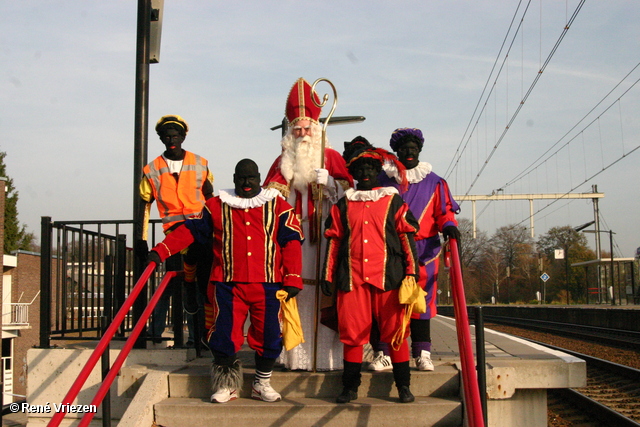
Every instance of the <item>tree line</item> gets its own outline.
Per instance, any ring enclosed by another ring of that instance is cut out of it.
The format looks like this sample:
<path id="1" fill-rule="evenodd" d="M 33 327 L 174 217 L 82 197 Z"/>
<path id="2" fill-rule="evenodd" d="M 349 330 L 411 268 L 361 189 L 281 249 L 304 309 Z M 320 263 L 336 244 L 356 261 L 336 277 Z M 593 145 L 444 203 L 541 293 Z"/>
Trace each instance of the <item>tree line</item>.
<path id="1" fill-rule="evenodd" d="M 571 267 L 571 264 L 596 259 L 596 253 L 588 247 L 585 235 L 576 231 L 570 226 L 553 227 L 536 241 L 532 238 L 528 229 L 520 225 L 509 225 L 498 228 L 492 236 L 478 229 L 474 240 L 471 220 L 464 218 L 459 220 L 459 228 L 461 233 L 460 252 L 467 302 L 485 304 L 494 303 L 538 303 L 538 294 L 547 303 L 587 303 L 586 274 L 594 276 L 589 278 L 589 283 L 596 283 L 595 270 L 589 273 L 580 267 Z M 564 251 L 565 259 L 555 259 L 555 252 L 558 248 Z M 545 284 L 541 279 L 543 272 L 550 277 Z M 444 276 L 439 282 L 448 281 Z M 447 302 L 441 298 L 441 303 Z"/>

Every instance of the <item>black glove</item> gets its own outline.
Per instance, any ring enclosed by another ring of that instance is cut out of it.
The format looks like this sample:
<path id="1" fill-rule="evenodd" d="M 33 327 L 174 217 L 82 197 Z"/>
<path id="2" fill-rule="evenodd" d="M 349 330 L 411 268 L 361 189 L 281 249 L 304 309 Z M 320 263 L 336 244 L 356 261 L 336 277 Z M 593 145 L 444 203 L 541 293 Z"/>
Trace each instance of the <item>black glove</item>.
<path id="1" fill-rule="evenodd" d="M 288 295 L 285 301 L 289 301 L 292 298 L 296 297 L 296 295 L 300 292 L 300 288 L 295 287 L 291 286 L 283 286 L 283 290 L 287 292 L 289 294 Z"/>
<path id="2" fill-rule="evenodd" d="M 326 280 L 321 280 L 321 289 L 322 293 L 326 296 L 330 296 L 332 295 L 332 291 L 333 285 L 332 283 Z"/>
<path id="3" fill-rule="evenodd" d="M 156 264 L 156 268 L 162 264 L 162 261 L 158 253 L 152 250 L 153 251 L 148 252 L 147 259 L 148 263 L 153 262 L 157 263 Z"/>
<path id="4" fill-rule="evenodd" d="M 460 233 L 457 227 L 453 226 L 447 226 L 443 229 L 442 233 L 445 239 L 447 239 L 451 238 L 455 239 L 460 243 L 461 234 Z"/>
<path id="5" fill-rule="evenodd" d="M 147 260 L 147 256 L 149 251 L 148 244 L 149 243 L 145 240 L 140 239 L 136 241 L 135 247 L 135 251 L 136 257 L 145 261 Z"/>

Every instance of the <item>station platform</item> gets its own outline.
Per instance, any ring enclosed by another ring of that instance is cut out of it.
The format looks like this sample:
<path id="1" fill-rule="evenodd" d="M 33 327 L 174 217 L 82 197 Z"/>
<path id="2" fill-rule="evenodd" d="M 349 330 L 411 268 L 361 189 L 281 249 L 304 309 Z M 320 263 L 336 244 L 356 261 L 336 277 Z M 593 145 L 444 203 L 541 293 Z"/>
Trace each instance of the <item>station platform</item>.
<path id="1" fill-rule="evenodd" d="M 272 386 L 282 394 L 283 401 L 269 404 L 249 399 L 254 366 L 253 352 L 245 347 L 239 354 L 245 370 L 245 385 L 238 399 L 226 404 L 209 403 L 210 390 L 209 381 L 210 355 L 196 358 L 194 349 L 153 348 L 132 351 L 112 390 L 112 418 L 117 419 L 120 426 L 173 425 L 210 425 L 212 419 L 227 421 L 219 425 L 247 426 L 290 425 L 298 427 L 309 425 L 397 425 L 400 410 L 403 424 L 443 426 L 461 426 L 465 424 L 460 371 L 461 367 L 454 318 L 438 316 L 432 320 L 432 357 L 435 367 L 433 372 L 412 371 L 411 387 L 417 402 L 403 405 L 396 403 L 397 396 L 391 372 L 367 372 L 365 364 L 358 400 L 346 405 L 335 405 L 335 398 L 341 391 L 341 371 L 311 373 L 286 371 L 276 366 L 272 378 Z M 487 425 L 501 427 L 543 427 L 547 425 L 546 389 L 582 387 L 586 385 L 586 364 L 581 359 L 485 328 L 485 348 L 487 383 Z M 94 345 L 77 344 L 74 349 L 30 349 L 29 356 L 28 402 L 32 404 L 61 401 Z M 96 374 L 88 380 L 83 389 L 94 389 L 102 382 Z M 43 425 L 43 414 L 34 414 L 27 425 Z M 78 403 L 90 403 L 92 393 L 81 393 Z M 111 349 L 111 360 L 116 360 L 118 349 Z M 101 422 L 99 411 L 94 420 L 97 426 Z M 473 325 L 470 334 L 475 341 Z M 371 358 L 370 349 L 365 356 Z"/>

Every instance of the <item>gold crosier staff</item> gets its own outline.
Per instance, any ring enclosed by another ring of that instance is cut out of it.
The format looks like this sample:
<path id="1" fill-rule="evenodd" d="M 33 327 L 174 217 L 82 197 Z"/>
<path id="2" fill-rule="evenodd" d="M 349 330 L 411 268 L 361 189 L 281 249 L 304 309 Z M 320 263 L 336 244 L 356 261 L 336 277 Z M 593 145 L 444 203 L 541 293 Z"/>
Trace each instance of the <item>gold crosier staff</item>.
<path id="1" fill-rule="evenodd" d="M 314 321 L 314 341 L 313 364 L 313 372 L 317 371 L 318 325 L 319 310 L 320 286 L 322 275 L 321 257 L 322 228 L 322 214 L 323 192 L 324 186 L 320 185 L 318 191 L 318 198 L 316 210 L 316 219 L 317 243 L 318 247 L 316 259 L 316 279 Z M 332 107 L 323 124 L 322 131 L 320 168 L 324 169 L 325 161 L 326 129 L 337 105 L 337 92 L 332 82 L 325 78 L 319 78 L 313 84 L 311 88 L 311 98 L 313 102 L 317 107 L 321 108 L 325 106 L 329 98 L 328 94 L 324 94 L 322 103 L 318 103 L 313 95 L 317 84 L 322 81 L 326 82 L 331 86 L 334 97 Z"/>

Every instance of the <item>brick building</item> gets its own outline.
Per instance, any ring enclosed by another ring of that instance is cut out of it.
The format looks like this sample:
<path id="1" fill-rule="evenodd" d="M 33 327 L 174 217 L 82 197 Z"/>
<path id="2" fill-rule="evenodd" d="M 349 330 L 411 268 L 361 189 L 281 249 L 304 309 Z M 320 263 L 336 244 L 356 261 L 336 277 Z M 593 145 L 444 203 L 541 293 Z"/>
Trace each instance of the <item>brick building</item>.
<path id="1" fill-rule="evenodd" d="M 3 402 L 6 403 L 23 399 L 26 392 L 27 370 L 26 350 L 39 344 L 39 315 L 40 301 L 39 297 L 40 279 L 40 254 L 20 251 L 12 254 L 4 254 L 4 245 L 0 243 L 0 258 L 3 262 L 3 275 L 0 284 L 0 295 L 2 295 L 2 335 L 1 370 L 3 386 Z M 4 223 L 6 179 L 0 177 L 0 242 L 4 242 Z"/>

